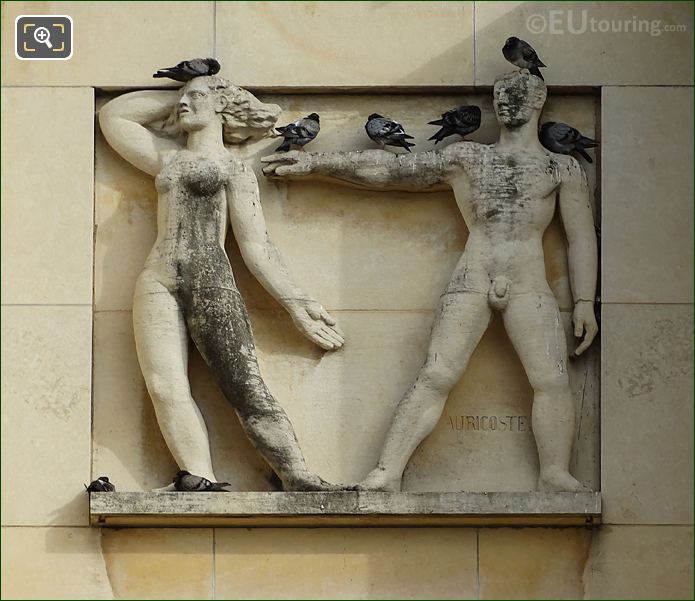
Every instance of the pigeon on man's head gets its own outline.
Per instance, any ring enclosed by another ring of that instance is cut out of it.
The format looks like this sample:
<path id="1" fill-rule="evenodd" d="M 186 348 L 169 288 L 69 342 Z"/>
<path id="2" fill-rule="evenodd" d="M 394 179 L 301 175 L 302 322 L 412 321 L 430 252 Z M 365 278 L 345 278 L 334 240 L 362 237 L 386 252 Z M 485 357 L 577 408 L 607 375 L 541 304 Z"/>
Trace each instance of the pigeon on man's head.
<path id="1" fill-rule="evenodd" d="M 428 139 L 435 140 L 435 145 L 450 135 L 457 134 L 463 137 L 475 131 L 480 127 L 481 121 L 481 111 L 479 107 L 474 105 L 468 105 L 452 109 L 442 114 L 440 119 L 433 121 L 427 123 L 431 125 L 440 125 L 441 129 Z"/>
<path id="2" fill-rule="evenodd" d="M 201 59 L 199 58 L 180 62 L 176 66 L 167 68 L 160 69 L 152 76 L 155 78 L 168 78 L 182 82 L 187 82 L 196 77 L 214 75 L 218 73 L 220 69 L 220 65 L 218 61 L 212 58 Z"/>
<path id="3" fill-rule="evenodd" d="M 367 135 L 380 146 L 383 150 L 386 145 L 404 148 L 410 153 L 410 148 L 416 145 L 406 140 L 415 139 L 405 132 L 403 126 L 399 123 L 389 118 L 373 113 L 368 118 L 365 128 Z"/>
<path id="4" fill-rule="evenodd" d="M 226 482 L 219 483 L 213 482 L 203 477 L 194 475 L 187 471 L 181 469 L 176 475 L 173 480 L 176 491 L 189 492 L 215 492 L 219 491 L 226 492 L 223 488 L 231 485 Z"/>
<path id="5" fill-rule="evenodd" d="M 544 79 L 539 67 L 546 67 L 546 65 L 541 61 L 536 52 L 530 44 L 516 37 L 511 37 L 506 40 L 502 50 L 505 59 L 521 69 L 528 69 L 530 73 L 537 76 L 542 80 Z"/>
<path id="6" fill-rule="evenodd" d="M 285 126 L 277 127 L 276 131 L 280 133 L 284 138 L 283 142 L 276 150 L 276 152 L 286 152 L 290 150 L 293 145 L 301 148 L 314 139 L 318 134 L 320 130 L 320 119 L 318 113 L 312 113 L 305 117 Z"/>
<path id="7" fill-rule="evenodd" d="M 89 486 L 85 485 L 87 492 L 114 492 L 116 489 L 115 485 L 110 482 L 108 477 L 104 476 L 99 476 L 96 480 L 92 481 Z"/>
<path id="8" fill-rule="evenodd" d="M 599 145 L 597 141 L 582 135 L 578 130 L 564 123 L 551 121 L 543 124 L 540 129 L 539 135 L 539 139 L 542 145 L 547 149 L 553 152 L 561 154 L 570 154 L 573 150 L 580 154 L 587 162 L 592 163 L 592 159 L 585 150 L 587 148 L 593 148 Z"/>

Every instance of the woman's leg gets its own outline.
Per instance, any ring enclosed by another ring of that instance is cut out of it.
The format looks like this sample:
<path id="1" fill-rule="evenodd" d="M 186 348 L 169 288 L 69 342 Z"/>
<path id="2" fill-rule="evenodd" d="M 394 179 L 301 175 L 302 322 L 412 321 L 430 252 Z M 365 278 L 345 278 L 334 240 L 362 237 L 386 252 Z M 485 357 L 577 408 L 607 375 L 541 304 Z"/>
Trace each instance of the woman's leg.
<path id="1" fill-rule="evenodd" d="M 235 409 L 250 440 L 281 478 L 286 490 L 322 490 L 333 488 L 308 469 L 293 428 L 285 412 L 268 390 L 260 374 L 248 314 L 242 298 L 236 290 L 217 288 L 200 288 L 192 292 L 185 302 L 186 320 L 190 334 L 205 361 L 209 365 L 225 395 Z"/>
<path id="2" fill-rule="evenodd" d="M 153 402 L 158 422 L 167 445 L 180 469 L 217 481 L 213 471 L 207 428 L 198 407 L 191 396 L 187 372 L 188 341 L 183 316 L 175 299 L 161 284 L 144 276 L 138 282 L 133 307 L 133 317 L 137 354 L 148 391 Z"/>

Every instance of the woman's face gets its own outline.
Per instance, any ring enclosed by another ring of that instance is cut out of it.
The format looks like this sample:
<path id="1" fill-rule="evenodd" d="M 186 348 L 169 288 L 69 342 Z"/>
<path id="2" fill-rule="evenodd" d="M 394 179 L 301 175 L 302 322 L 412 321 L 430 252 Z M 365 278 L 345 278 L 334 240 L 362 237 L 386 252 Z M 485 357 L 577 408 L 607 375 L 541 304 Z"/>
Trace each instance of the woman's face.
<path id="1" fill-rule="evenodd" d="M 186 132 L 199 130 L 204 128 L 214 121 L 219 122 L 218 112 L 222 109 L 220 96 L 210 89 L 207 83 L 201 78 L 195 78 L 184 87 L 178 103 L 178 116 L 182 130 Z"/>

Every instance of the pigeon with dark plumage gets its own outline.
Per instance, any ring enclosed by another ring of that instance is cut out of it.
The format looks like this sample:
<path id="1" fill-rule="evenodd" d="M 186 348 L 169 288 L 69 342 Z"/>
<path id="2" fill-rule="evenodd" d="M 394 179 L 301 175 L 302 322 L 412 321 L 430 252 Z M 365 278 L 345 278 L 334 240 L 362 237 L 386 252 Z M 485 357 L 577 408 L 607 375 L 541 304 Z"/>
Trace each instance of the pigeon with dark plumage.
<path id="1" fill-rule="evenodd" d="M 115 492 L 116 488 L 115 485 L 110 482 L 108 477 L 104 476 L 99 476 L 96 480 L 92 481 L 89 486 L 85 485 L 87 492 Z"/>
<path id="2" fill-rule="evenodd" d="M 368 118 L 365 128 L 367 135 L 383 149 L 387 146 L 401 147 L 410 152 L 410 148 L 416 145 L 407 140 L 414 139 L 413 136 L 408 135 L 401 124 L 389 118 L 373 113 Z"/>
<path id="3" fill-rule="evenodd" d="M 540 59 L 532 46 L 523 40 L 516 37 L 511 37 L 506 40 L 502 50 L 505 59 L 521 69 L 528 69 L 530 73 L 538 77 L 543 80 L 543 76 L 539 68 L 546 66 Z"/>
<path id="4" fill-rule="evenodd" d="M 294 146 L 301 148 L 314 139 L 318 134 L 320 130 L 320 121 L 318 113 L 312 113 L 305 117 L 285 126 L 277 127 L 276 131 L 284 137 L 284 141 L 276 150 L 276 152 L 287 152 Z"/>
<path id="5" fill-rule="evenodd" d="M 176 491 L 189 492 L 215 492 L 219 491 L 226 492 L 223 487 L 230 486 L 228 482 L 216 483 L 211 481 L 203 477 L 194 475 L 187 471 L 182 470 L 177 473 L 173 480 Z"/>
<path id="6" fill-rule="evenodd" d="M 199 58 L 180 62 L 174 67 L 160 69 L 152 76 L 155 78 L 169 78 L 181 82 L 187 82 L 196 77 L 214 75 L 218 73 L 220 69 L 220 65 L 218 61 L 212 58 L 201 59 Z"/>
<path id="7" fill-rule="evenodd" d="M 546 122 L 541 126 L 539 134 L 539 139 L 542 145 L 547 149 L 553 152 L 561 154 L 569 154 L 573 151 L 577 152 L 589 163 L 593 162 L 591 158 L 585 151 L 586 148 L 593 148 L 599 145 L 597 141 L 582 135 L 578 130 L 564 123 L 556 122 Z"/>
<path id="8" fill-rule="evenodd" d="M 452 109 L 442 114 L 440 119 L 433 121 L 427 123 L 431 125 L 440 125 L 441 129 L 428 139 L 435 140 L 435 145 L 450 135 L 457 134 L 463 137 L 475 131 L 480 127 L 481 121 L 481 111 L 479 107 L 474 105 L 468 105 Z"/>

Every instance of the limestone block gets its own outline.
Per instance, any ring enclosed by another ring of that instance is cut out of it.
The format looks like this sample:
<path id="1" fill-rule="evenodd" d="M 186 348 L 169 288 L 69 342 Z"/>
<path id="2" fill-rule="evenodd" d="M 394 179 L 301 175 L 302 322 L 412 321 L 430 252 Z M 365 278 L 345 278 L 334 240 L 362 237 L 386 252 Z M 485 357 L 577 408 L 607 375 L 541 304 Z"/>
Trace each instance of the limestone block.
<path id="1" fill-rule="evenodd" d="M 480 599 L 581 599 L 583 594 L 582 577 L 591 542 L 591 530 L 579 528 L 547 529 L 480 529 L 479 534 Z"/>
<path id="2" fill-rule="evenodd" d="M 452 272 L 465 243 L 467 231 L 451 193 L 371 192 L 313 182 L 277 182 L 261 176 L 259 157 L 269 154 L 280 142 L 272 138 L 252 145 L 245 152 L 259 175 L 261 199 L 270 237 L 282 252 L 292 276 L 300 286 L 331 310 L 338 309 L 433 309 Z M 130 310 L 135 282 L 156 235 L 156 194 L 152 180 L 114 154 L 99 132 L 96 139 L 96 202 L 95 301 L 98 310 Z M 402 121 L 424 150 L 434 148 L 434 142 L 426 140 L 437 128 L 426 124 L 449 108 L 466 102 L 480 105 L 483 112 L 483 125 L 470 138 L 482 142 L 493 142 L 497 134 L 489 96 L 433 95 L 429 96 L 359 95 L 342 96 L 262 95 L 262 101 L 281 105 L 285 111 L 279 121 L 284 124 L 315 110 L 321 115 L 322 131 L 306 150 L 327 151 L 370 148 L 374 146 L 364 132 L 365 119 L 375 108 Z M 564 235 L 556 217 L 543 237 L 548 280 L 563 309 L 571 307 L 571 302 Z M 562 120 L 573 124 L 588 136 L 595 136 L 595 100 L 591 95 L 565 96 L 550 96 L 543 113 L 542 120 Z M 227 249 L 237 282 L 248 308 L 280 308 L 245 267 L 232 235 L 228 236 Z M 595 184 L 595 165 L 585 165 L 592 192 Z"/>
<path id="3" fill-rule="evenodd" d="M 104 564 L 108 574 L 115 599 L 211 599 L 213 595 L 213 533 L 211 529 L 132 529 L 103 531 L 101 544 Z"/>
<path id="4" fill-rule="evenodd" d="M 602 293 L 605 302 L 659 302 L 668 303 L 693 301 L 693 256 L 691 242 L 693 238 L 692 202 L 693 192 L 693 90 L 686 88 L 649 88 L 603 87 L 602 111 L 603 147 L 603 177 L 602 190 L 604 215 Z"/>
<path id="5" fill-rule="evenodd" d="M 87 528 L 50 528 L 2 527 L 2 599 L 113 599 L 109 573 L 102 557 L 100 543 L 102 534 L 99 530 Z"/>
<path id="6" fill-rule="evenodd" d="M 84 525 L 88 524 L 87 499 L 82 483 L 90 480 L 90 427 L 91 312 L 89 307 L 14 307 L 2 307 L 2 396 L 3 400 L 2 439 L 2 524 L 27 526 L 52 525 Z M 35 488 L 37 476 L 50 494 L 26 494 Z"/>
<path id="7" fill-rule="evenodd" d="M 475 13 L 475 85 L 490 85 L 509 65 L 502 56 L 501 49 L 507 36 L 515 35 L 529 42 L 549 69 L 542 70 L 549 85 L 693 85 L 693 62 L 691 49 L 693 44 L 693 8 L 691 4 L 678 2 L 646 3 L 566 2 L 557 5 L 543 2 L 515 2 L 477 2 Z"/>
<path id="8" fill-rule="evenodd" d="M 3 169 L 6 174 L 2 181 L 2 268 L 3 274 L 2 303 L 54 303 L 91 304 L 92 291 L 93 169 L 93 90 L 89 88 L 2 88 L 2 137 Z M 3 5 L 3 28 L 8 21 L 4 16 L 17 5 Z M 9 36 L 3 48 L 11 47 Z"/>
<path id="9" fill-rule="evenodd" d="M 2 36 L 7 42 L 2 49 L 2 73 L 3 85 L 31 86 L 44 85 L 69 86 L 170 86 L 171 80 L 154 79 L 150 76 L 159 68 L 173 65 L 185 58 L 211 56 L 213 40 L 214 3 L 174 1 L 165 4 L 153 1 L 141 2 L 131 5 L 74 2 L 11 2 L 3 5 Z M 24 14 L 58 14 L 71 16 L 73 21 L 73 57 L 64 61 L 22 61 L 15 58 L 13 45 L 15 17 Z"/>
<path id="10" fill-rule="evenodd" d="M 602 489 L 604 496 L 604 521 L 608 523 L 649 524 L 692 524 L 693 510 L 693 395 L 692 306 L 664 305 L 608 305 L 603 307 L 602 362 L 602 426 Z"/>
<path id="11" fill-rule="evenodd" d="M 291 531 L 284 529 L 243 530 L 239 529 L 216 530 L 216 593 L 219 598 L 234 599 L 282 598 L 287 599 L 373 599 L 388 598 L 411 599 L 467 599 L 476 597 L 476 532 L 469 529 L 386 529 L 363 530 L 341 529 Z M 300 548 L 297 544 L 298 536 L 302 543 Z"/>
<path id="12" fill-rule="evenodd" d="M 693 599 L 693 527 L 675 526 L 605 526 L 594 533 L 594 539 L 584 575 L 585 599 Z"/>
<path id="13" fill-rule="evenodd" d="M 444 4 L 412 3 L 405 2 L 341 4 L 329 2 L 270 2 L 261 4 L 253 2 L 218 3 L 216 13 L 216 54 L 225 69 L 241 86 L 326 86 L 471 85 L 473 72 L 473 3 L 458 1 Z M 271 48 L 279 60 L 265 60 L 258 47 Z"/>

